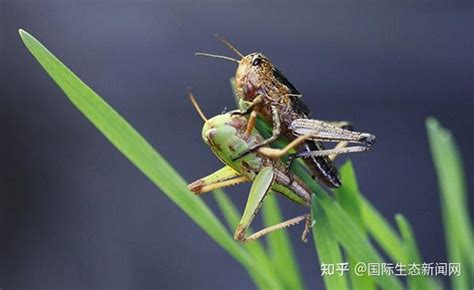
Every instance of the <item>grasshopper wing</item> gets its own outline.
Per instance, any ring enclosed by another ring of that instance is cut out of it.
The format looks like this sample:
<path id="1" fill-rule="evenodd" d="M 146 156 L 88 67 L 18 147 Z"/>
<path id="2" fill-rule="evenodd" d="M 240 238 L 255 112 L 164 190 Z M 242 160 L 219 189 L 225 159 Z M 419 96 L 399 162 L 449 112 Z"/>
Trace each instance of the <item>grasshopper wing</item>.
<path id="1" fill-rule="evenodd" d="M 337 142 L 344 141 L 358 143 L 368 146 L 372 145 L 375 141 L 375 136 L 371 134 L 353 131 L 341 128 L 325 122 L 319 120 L 307 119 L 296 119 L 290 124 L 289 129 L 297 136 L 305 135 L 310 136 L 312 140 L 331 142 Z"/>

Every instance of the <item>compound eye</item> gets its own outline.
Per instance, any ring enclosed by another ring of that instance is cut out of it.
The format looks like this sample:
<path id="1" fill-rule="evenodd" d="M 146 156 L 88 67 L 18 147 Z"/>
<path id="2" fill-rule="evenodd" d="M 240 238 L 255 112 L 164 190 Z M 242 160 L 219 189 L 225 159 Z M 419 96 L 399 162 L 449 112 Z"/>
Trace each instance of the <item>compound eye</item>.
<path id="1" fill-rule="evenodd" d="M 217 129 L 213 128 L 212 128 L 205 132 L 205 139 L 209 145 L 215 146 L 215 138 L 217 133 Z"/>
<path id="2" fill-rule="evenodd" d="M 253 66 L 257 66 L 261 64 L 262 60 L 261 58 L 257 58 L 253 60 L 252 64 Z"/>

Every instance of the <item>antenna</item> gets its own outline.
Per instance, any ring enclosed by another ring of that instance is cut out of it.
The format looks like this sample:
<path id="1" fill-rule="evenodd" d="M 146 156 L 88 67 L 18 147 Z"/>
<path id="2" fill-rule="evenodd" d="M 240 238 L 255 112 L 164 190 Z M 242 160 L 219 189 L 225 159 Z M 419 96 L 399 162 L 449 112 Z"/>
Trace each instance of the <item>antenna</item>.
<path id="1" fill-rule="evenodd" d="M 209 121 L 203 113 L 192 92 L 191 89 L 188 89 L 188 96 L 194 107 L 203 121 L 205 122 Z"/>
<path id="2" fill-rule="evenodd" d="M 216 33 L 215 36 L 217 38 L 225 45 L 235 53 L 242 58 L 244 58 L 244 55 L 241 53 L 231 44 L 224 38 Z"/>
<path id="3" fill-rule="evenodd" d="M 218 55 L 213 54 L 203 53 L 197 52 L 199 53 L 195 53 L 196 56 L 202 56 L 214 58 L 222 59 L 238 63 L 239 65 L 239 61 L 236 59 L 230 57 Z"/>

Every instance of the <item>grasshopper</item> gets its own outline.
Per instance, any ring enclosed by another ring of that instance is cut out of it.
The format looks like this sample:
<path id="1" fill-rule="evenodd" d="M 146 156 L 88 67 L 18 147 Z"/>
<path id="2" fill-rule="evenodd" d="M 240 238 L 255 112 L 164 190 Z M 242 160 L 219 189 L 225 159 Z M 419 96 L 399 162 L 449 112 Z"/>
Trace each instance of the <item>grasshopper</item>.
<path id="1" fill-rule="evenodd" d="M 316 128 L 307 132 L 299 125 L 307 120 L 299 119 L 292 123 L 299 136 L 282 149 L 278 149 L 262 146 L 237 159 L 232 157 L 265 140 L 255 128 L 257 115 L 252 113 L 248 119 L 233 111 L 221 114 L 209 119 L 205 117 L 191 93 L 189 93 L 190 99 L 204 122 L 202 137 L 204 141 L 218 158 L 225 164 L 223 168 L 188 185 L 191 191 L 199 195 L 216 189 L 234 185 L 245 182 L 253 182 L 244 212 L 234 235 L 234 239 L 244 242 L 252 241 L 266 234 L 298 223 L 305 220 L 305 227 L 301 239 L 306 242 L 306 236 L 312 223 L 309 213 L 302 215 L 263 229 L 248 236 L 246 232 L 259 210 L 270 190 L 279 193 L 296 203 L 309 207 L 311 200 L 311 192 L 298 176 L 287 170 L 287 165 L 279 159 L 285 155 L 293 148 L 305 141 L 314 138 L 312 134 Z M 341 152 L 332 150 L 316 151 L 316 155 L 327 156 L 332 160 Z M 347 138 L 359 138 L 354 136 L 361 133 L 340 129 L 339 135 L 343 135 Z M 293 157 L 306 157 L 297 154 Z"/>
<path id="2" fill-rule="evenodd" d="M 260 116 L 268 123 L 273 123 L 272 136 L 260 142 L 249 147 L 234 158 L 238 158 L 274 141 L 280 136 L 290 141 L 296 139 L 303 132 L 309 133 L 314 137 L 298 144 L 296 157 L 303 157 L 314 177 L 329 187 L 339 187 L 341 183 L 337 170 L 330 157 L 338 154 L 367 151 L 375 141 L 375 136 L 367 133 L 350 134 L 348 129 L 350 126 L 348 122 L 326 122 L 309 119 L 311 113 L 309 109 L 300 99 L 302 95 L 272 63 L 266 56 L 257 52 L 244 55 L 226 40 L 218 36 L 224 44 L 240 57 L 240 60 L 225 56 L 205 53 L 195 53 L 199 55 L 228 60 L 238 64 L 235 77 L 236 81 L 237 96 L 240 100 L 241 111 L 234 114 L 245 115 L 249 113 Z M 337 146 L 329 151 L 325 150 L 321 142 L 340 142 Z M 363 145 L 347 147 L 350 143 L 357 143 Z M 244 102 L 247 109 L 242 109 Z"/>
<path id="3" fill-rule="evenodd" d="M 309 214 L 304 214 L 258 231 L 250 235 L 245 234 L 251 223 L 258 212 L 270 190 L 281 194 L 296 203 L 309 207 L 311 200 L 311 193 L 304 183 L 294 173 L 285 171 L 286 166 L 279 158 L 287 153 L 292 148 L 306 139 L 307 135 L 302 135 L 282 149 L 276 149 L 263 146 L 238 159 L 232 158 L 234 154 L 244 152 L 250 147 L 260 143 L 264 140 L 255 128 L 256 115 L 251 115 L 249 119 L 237 114 L 233 111 L 221 114 L 209 119 L 205 117 L 191 93 L 190 99 L 204 122 L 202 137 L 204 141 L 218 158 L 225 164 L 223 168 L 188 185 L 189 189 L 198 195 L 217 189 L 245 182 L 253 182 L 242 217 L 234 234 L 234 239 L 243 242 L 247 242 L 255 240 L 262 236 L 277 230 L 297 224 L 305 220 L 305 228 L 302 235 L 302 240 L 306 242 L 306 236 L 311 225 L 311 219 Z"/>

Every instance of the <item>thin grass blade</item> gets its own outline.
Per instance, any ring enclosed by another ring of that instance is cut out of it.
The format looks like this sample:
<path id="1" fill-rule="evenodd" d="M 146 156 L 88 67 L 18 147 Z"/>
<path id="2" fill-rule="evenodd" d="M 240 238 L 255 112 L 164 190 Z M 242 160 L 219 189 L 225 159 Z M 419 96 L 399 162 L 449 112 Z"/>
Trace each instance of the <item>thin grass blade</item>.
<path id="1" fill-rule="evenodd" d="M 415 265 L 420 265 L 422 262 L 421 254 L 419 252 L 416 240 L 412 230 L 411 226 L 405 217 L 399 213 L 395 217 L 397 224 L 403 240 L 403 244 L 402 249 L 404 253 L 404 259 L 399 261 L 408 266 L 407 267 L 408 276 L 407 278 L 408 288 L 413 290 L 418 289 L 439 289 L 439 285 L 438 285 L 432 280 L 428 276 L 424 276 L 420 274 L 417 274 L 417 269 Z"/>
<path id="2" fill-rule="evenodd" d="M 271 279 L 267 269 L 263 269 L 256 267 L 250 254 L 232 239 L 227 230 L 200 198 L 194 196 L 187 188 L 187 184 L 175 171 L 129 123 L 124 119 L 97 94 L 83 82 L 45 47 L 37 40 L 23 29 L 18 32 L 26 47 L 66 95 L 69 99 L 100 132 L 139 169 L 214 240 L 246 268 L 258 275 L 270 285 L 278 287 Z"/>
<path id="3" fill-rule="evenodd" d="M 432 118 L 428 118 L 426 124 L 433 161 L 436 169 L 440 194 L 443 222 L 449 262 L 454 263 L 460 263 L 463 268 L 460 276 L 451 276 L 451 284 L 453 289 L 457 290 L 474 288 L 474 249 L 473 230 L 468 210 L 467 193 L 465 178 L 462 162 L 458 149 L 450 132 L 442 127 L 436 119 Z"/>
<path id="4" fill-rule="evenodd" d="M 388 254 L 392 261 L 400 261 L 403 257 L 402 253 L 400 250 L 402 243 L 401 239 L 393 228 L 389 223 L 380 213 L 365 197 L 361 196 L 360 201 L 362 215 L 365 222 L 365 226 L 371 235 L 374 239 L 384 250 Z"/>
<path id="5" fill-rule="evenodd" d="M 295 166 L 292 171 L 306 183 L 309 187 L 316 197 L 312 199 L 320 203 L 329 220 L 331 227 L 336 238 L 347 253 L 358 261 L 366 263 L 381 263 L 382 259 L 370 242 L 359 227 L 343 209 L 338 205 L 336 201 L 330 199 L 325 190 L 319 185 L 315 181 L 305 168 Z M 393 276 L 374 276 L 374 280 L 375 284 L 384 289 L 398 290 L 403 288 L 400 280 Z"/>
<path id="6" fill-rule="evenodd" d="M 240 217 L 241 213 L 239 211 L 230 199 L 223 190 L 216 190 L 213 192 L 213 196 L 217 203 L 222 214 L 231 230 L 235 230 L 239 222 Z M 248 251 L 255 259 L 256 263 L 258 263 L 260 267 L 268 269 L 271 275 L 271 279 L 278 285 L 283 285 L 283 283 L 277 274 L 271 261 L 270 258 L 266 252 L 264 247 L 260 241 L 257 240 L 250 243 L 243 245 Z M 265 283 L 259 276 L 254 274 L 253 272 L 249 272 L 252 278 L 259 289 L 263 289 L 274 290 L 270 286 Z"/>
<path id="7" fill-rule="evenodd" d="M 316 197 L 313 196 L 312 206 L 311 211 L 312 217 L 316 222 L 313 228 L 313 239 L 319 260 L 320 269 L 326 289 L 329 290 L 338 290 L 349 289 L 346 277 L 347 272 L 338 272 L 337 268 L 344 263 L 341 251 L 339 245 L 326 215 L 320 204 L 316 201 Z M 347 263 L 347 269 L 349 269 L 349 265 Z"/>
<path id="8" fill-rule="evenodd" d="M 363 232 L 344 210 L 338 205 L 336 201 L 332 200 L 327 196 L 322 196 L 324 197 L 315 199 L 320 203 L 328 218 L 335 236 L 347 253 L 356 260 L 367 265 L 369 263 L 382 263 L 382 259 L 370 242 L 366 237 Z M 401 282 L 393 276 L 373 276 L 374 282 L 383 289 L 403 289 Z"/>
<path id="9" fill-rule="evenodd" d="M 287 289 L 304 289 L 303 281 L 288 233 L 286 229 L 283 229 L 269 234 L 266 239 L 268 246 L 268 250 L 271 260 L 275 266 L 276 270 L 285 284 Z M 266 198 L 262 208 L 263 222 L 265 227 L 271 226 L 283 221 L 283 218 L 275 195 L 272 191 Z"/>
<path id="10" fill-rule="evenodd" d="M 341 188 L 334 189 L 336 200 L 339 204 L 341 206 L 360 228 L 366 237 L 368 239 L 362 214 L 360 207 L 360 199 L 361 195 L 352 163 L 349 159 L 340 169 L 342 184 Z M 354 271 L 350 271 L 350 275 L 351 289 L 363 289 L 368 290 L 375 289 L 376 287 L 371 277 L 367 273 L 356 275 Z M 355 265 L 359 262 L 348 253 L 346 253 L 347 259 L 350 265 Z"/>

